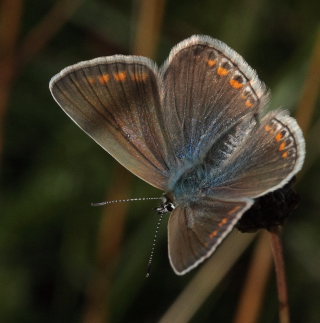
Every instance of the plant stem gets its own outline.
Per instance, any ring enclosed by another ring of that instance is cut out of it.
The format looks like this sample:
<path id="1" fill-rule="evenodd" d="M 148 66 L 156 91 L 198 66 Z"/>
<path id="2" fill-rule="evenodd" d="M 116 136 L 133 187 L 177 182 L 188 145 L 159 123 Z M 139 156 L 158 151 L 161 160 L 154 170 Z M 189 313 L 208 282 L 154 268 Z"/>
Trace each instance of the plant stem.
<path id="1" fill-rule="evenodd" d="M 259 321 L 259 316 L 261 312 L 261 308 L 263 307 L 263 302 L 265 295 L 267 283 L 270 275 L 272 264 L 272 253 L 268 241 L 269 235 L 266 230 L 262 230 L 259 234 L 259 238 L 257 242 L 254 250 L 246 279 L 235 316 L 233 322 L 234 323 L 254 323 Z"/>
<path id="2" fill-rule="evenodd" d="M 283 254 L 283 246 L 281 238 L 281 228 L 278 226 L 270 230 L 270 234 L 271 244 L 275 268 L 277 284 L 279 304 L 279 317 L 281 323 L 290 323 L 289 303 L 288 296 L 288 292 L 286 278 L 284 257 Z"/>

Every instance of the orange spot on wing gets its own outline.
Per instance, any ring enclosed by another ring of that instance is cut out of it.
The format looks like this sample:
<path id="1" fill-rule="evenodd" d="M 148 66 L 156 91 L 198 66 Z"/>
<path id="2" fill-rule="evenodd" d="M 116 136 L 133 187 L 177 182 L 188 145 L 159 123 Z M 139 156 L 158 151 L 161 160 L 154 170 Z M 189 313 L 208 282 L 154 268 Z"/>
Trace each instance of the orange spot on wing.
<path id="1" fill-rule="evenodd" d="M 224 76 L 228 74 L 229 72 L 230 71 L 224 68 L 220 67 L 219 67 L 217 71 L 218 74 L 222 76 Z"/>
<path id="2" fill-rule="evenodd" d="M 127 72 L 120 72 L 115 74 L 114 73 L 114 77 L 116 81 L 121 82 L 125 80 L 127 76 L 126 73 Z"/>
<path id="3" fill-rule="evenodd" d="M 219 231 L 217 230 L 216 230 L 212 232 L 209 237 L 212 239 L 216 237 L 218 235 Z"/>
<path id="4" fill-rule="evenodd" d="M 212 59 L 208 59 L 208 61 L 207 62 L 210 67 L 212 67 L 216 65 L 217 61 Z"/>
<path id="5" fill-rule="evenodd" d="M 288 152 L 287 151 L 282 154 L 282 158 L 287 158 L 288 156 Z"/>
<path id="6" fill-rule="evenodd" d="M 286 143 L 284 142 L 280 144 L 282 145 L 279 146 L 279 151 L 283 151 L 286 147 Z"/>
<path id="7" fill-rule="evenodd" d="M 143 72 L 144 73 L 135 74 L 137 73 L 133 74 L 130 75 L 132 80 L 139 82 L 144 81 L 148 78 L 148 74 Z"/>
<path id="8" fill-rule="evenodd" d="M 233 88 L 238 89 L 242 88 L 244 86 L 242 82 L 241 84 L 239 81 L 232 79 L 230 80 L 230 84 Z"/>
<path id="9" fill-rule="evenodd" d="M 228 223 L 228 218 L 223 218 L 218 224 L 219 227 L 221 227 L 226 224 Z"/>
<path id="10" fill-rule="evenodd" d="M 230 210 L 230 211 L 226 214 L 231 215 L 233 214 L 241 209 L 241 206 L 237 205 L 239 206 L 236 206 Z"/>
<path id="11" fill-rule="evenodd" d="M 253 107 L 254 105 L 250 100 L 246 100 L 245 105 L 249 108 Z"/>
<path id="12" fill-rule="evenodd" d="M 266 125 L 265 128 L 266 131 L 269 132 L 273 129 L 272 128 L 270 125 Z"/>
<path id="13" fill-rule="evenodd" d="M 96 83 L 96 79 L 92 77 L 87 77 L 88 82 L 91 84 L 92 84 Z"/>
<path id="14" fill-rule="evenodd" d="M 280 131 L 276 136 L 275 138 L 277 142 L 278 141 L 279 142 L 283 137 L 283 135 Z"/>
<path id="15" fill-rule="evenodd" d="M 249 94 L 241 94 L 241 98 L 244 99 L 246 99 L 248 95 Z"/>
<path id="16" fill-rule="evenodd" d="M 99 76 L 98 79 L 101 84 L 106 84 L 110 79 L 110 78 L 109 74 L 103 74 Z"/>

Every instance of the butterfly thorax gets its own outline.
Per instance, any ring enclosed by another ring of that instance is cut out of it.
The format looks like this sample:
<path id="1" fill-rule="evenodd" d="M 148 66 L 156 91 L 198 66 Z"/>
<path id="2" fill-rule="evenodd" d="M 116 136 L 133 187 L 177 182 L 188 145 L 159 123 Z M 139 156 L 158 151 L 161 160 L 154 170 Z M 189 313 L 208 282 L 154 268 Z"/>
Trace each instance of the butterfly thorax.
<path id="1" fill-rule="evenodd" d="M 205 164 L 200 163 L 195 166 L 187 170 L 183 173 L 177 179 L 170 188 L 170 191 L 172 196 L 172 200 L 175 206 L 182 205 L 188 205 L 194 201 L 198 201 L 200 197 L 205 196 L 207 191 L 212 185 L 212 178 L 211 174 L 205 165 Z"/>
<path id="2" fill-rule="evenodd" d="M 193 156 L 188 156 L 180 160 L 179 170 L 173 172 L 174 175 L 169 179 L 169 189 L 172 193 L 174 198 L 174 203 L 178 205 L 189 205 L 192 201 L 197 201 L 210 193 L 212 188 L 219 186 L 231 177 L 236 168 L 230 167 L 230 160 L 238 155 L 236 154 L 258 124 L 254 116 L 250 116 L 240 120 L 225 130 L 219 138 L 211 138 L 211 145 L 201 149 L 197 154 L 195 151 Z"/>

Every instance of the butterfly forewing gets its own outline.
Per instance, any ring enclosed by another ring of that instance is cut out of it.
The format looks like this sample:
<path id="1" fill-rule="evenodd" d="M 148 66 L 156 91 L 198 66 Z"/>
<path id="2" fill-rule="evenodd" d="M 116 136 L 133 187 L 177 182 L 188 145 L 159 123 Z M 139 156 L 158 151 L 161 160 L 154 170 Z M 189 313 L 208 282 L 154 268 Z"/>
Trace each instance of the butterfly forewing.
<path id="1" fill-rule="evenodd" d="M 159 89 L 159 81 L 156 67 L 151 61 L 145 58 L 130 56 L 113 56 L 80 63 L 65 69 L 54 77 L 51 81 L 50 88 L 55 99 L 64 111 L 90 136 L 124 166 L 136 175 L 158 188 L 165 189 L 167 180 L 168 172 L 167 158 L 170 154 L 170 145 L 165 134 L 161 115 Z"/>
<path id="2" fill-rule="evenodd" d="M 200 36 L 194 36 L 178 44 L 171 52 L 169 58 L 162 68 L 162 72 L 164 80 L 163 104 L 165 123 L 178 160 L 185 159 L 194 161 L 203 156 L 207 149 L 220 140 L 221 136 L 231 127 L 246 115 L 252 117 L 258 113 L 265 104 L 268 96 L 264 84 L 258 80 L 257 75 L 239 55 L 222 42 L 208 37 Z"/>
<path id="3" fill-rule="evenodd" d="M 244 212 L 252 205 L 253 201 L 249 199 L 245 199 L 238 201 L 230 201 L 218 200 L 208 196 L 186 206 L 180 206 L 174 210 L 170 217 L 168 225 L 169 257 L 172 267 L 176 273 L 182 275 L 189 271 L 211 255 L 220 243 L 233 228 L 235 224 Z"/>

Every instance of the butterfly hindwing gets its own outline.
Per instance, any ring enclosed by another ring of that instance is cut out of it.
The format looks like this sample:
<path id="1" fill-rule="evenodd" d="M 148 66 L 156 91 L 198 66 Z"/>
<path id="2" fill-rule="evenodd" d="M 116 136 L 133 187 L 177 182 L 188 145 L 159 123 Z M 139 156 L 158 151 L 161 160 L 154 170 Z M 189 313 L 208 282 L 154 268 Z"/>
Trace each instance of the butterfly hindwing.
<path id="1" fill-rule="evenodd" d="M 242 138 L 242 144 L 238 145 L 223 163 L 220 163 L 219 167 L 214 174 L 215 184 L 210 191 L 214 196 L 221 198 L 227 197 L 232 199 L 242 197 L 255 198 L 282 187 L 301 169 L 304 160 L 305 152 L 305 142 L 301 130 L 296 121 L 292 118 L 284 111 L 275 111 L 268 114 Z"/>
<path id="2" fill-rule="evenodd" d="M 172 267 L 177 274 L 182 275 L 189 271 L 210 256 L 215 250 L 221 242 L 228 234 L 245 211 L 252 205 L 253 201 L 249 199 L 245 199 L 237 201 L 227 201 L 215 199 L 210 197 L 206 197 L 190 204 L 186 206 L 179 206 L 171 213 L 168 225 L 168 239 L 169 257 Z"/>
<path id="3" fill-rule="evenodd" d="M 82 62 L 64 69 L 51 80 L 50 89 L 56 101 L 72 120 L 119 162 L 133 173 L 152 185 L 165 190 L 168 171 L 166 156 L 170 155 L 168 141 L 164 132 L 160 112 L 159 79 L 157 69 L 151 61 L 144 57 L 115 55 L 115 56 L 98 58 L 90 61 Z"/>

